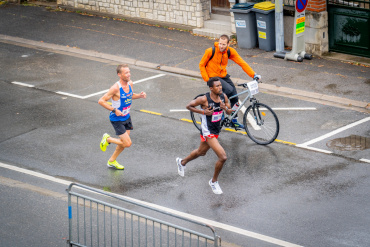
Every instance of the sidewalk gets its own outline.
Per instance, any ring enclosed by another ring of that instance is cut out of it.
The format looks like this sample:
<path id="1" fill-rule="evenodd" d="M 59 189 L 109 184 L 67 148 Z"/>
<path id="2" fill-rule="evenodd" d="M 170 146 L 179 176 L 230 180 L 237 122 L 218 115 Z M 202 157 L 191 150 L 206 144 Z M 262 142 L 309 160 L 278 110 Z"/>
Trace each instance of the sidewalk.
<path id="1" fill-rule="evenodd" d="M 0 8 L 0 20 L 3 24 L 0 28 L 0 42 L 16 42 L 24 44 L 31 43 L 35 46 L 71 52 L 83 55 L 99 57 L 122 63 L 123 62 L 135 65 L 200 78 L 198 64 L 206 48 L 213 46 L 214 41 L 206 37 L 195 36 L 188 32 L 160 27 L 119 20 L 108 17 L 101 17 L 64 11 L 56 11 L 52 8 L 15 5 L 8 5 Z M 311 60 L 305 60 L 301 63 L 272 57 L 274 52 L 266 52 L 257 48 L 253 49 L 242 49 L 234 47 L 253 69 L 257 73 L 262 75 L 263 83 L 260 88 L 275 94 L 298 98 L 325 101 L 331 104 L 337 104 L 343 107 L 370 113 L 370 95 L 370 59 L 334 53 L 324 57 L 315 57 Z M 245 80 L 250 80 L 237 64 L 230 61 L 228 71 L 235 83 Z"/>

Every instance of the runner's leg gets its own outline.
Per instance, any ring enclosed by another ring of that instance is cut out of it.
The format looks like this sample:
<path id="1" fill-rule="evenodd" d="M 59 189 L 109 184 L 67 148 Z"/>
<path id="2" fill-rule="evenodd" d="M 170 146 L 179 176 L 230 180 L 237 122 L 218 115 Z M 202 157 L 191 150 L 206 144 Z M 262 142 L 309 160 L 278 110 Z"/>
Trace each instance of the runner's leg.
<path id="1" fill-rule="evenodd" d="M 221 84 L 222 84 L 222 88 L 223 92 L 227 95 L 228 98 L 237 94 L 237 91 L 235 86 L 229 76 L 224 78 L 220 78 Z M 236 98 L 230 99 L 230 104 L 232 108 L 236 102 L 237 103 L 239 99 L 237 98 L 239 97 L 234 97 Z"/>
<path id="2" fill-rule="evenodd" d="M 219 141 L 215 138 L 207 138 L 207 142 L 210 148 L 215 152 L 218 157 L 218 161 L 216 162 L 214 174 L 212 181 L 213 182 L 214 182 L 218 181 L 218 177 L 222 169 L 224 163 L 226 162 L 227 158 L 226 153 L 222 146 L 220 145 Z"/>
<path id="3" fill-rule="evenodd" d="M 116 149 L 113 154 L 109 160 L 111 162 L 112 162 L 117 159 L 117 158 L 122 151 L 126 148 L 131 146 L 132 144 L 132 142 L 130 136 L 130 130 L 127 130 L 124 134 L 120 135 L 120 139 L 115 138 L 111 137 L 107 138 L 107 140 L 109 143 L 113 143 L 117 145 Z"/>
<path id="4" fill-rule="evenodd" d="M 200 156 L 204 156 L 206 154 L 210 147 L 207 143 L 208 142 L 201 142 L 198 148 L 198 149 L 193 150 L 187 157 L 182 160 L 181 164 L 184 166 L 189 162 L 199 157 Z"/>

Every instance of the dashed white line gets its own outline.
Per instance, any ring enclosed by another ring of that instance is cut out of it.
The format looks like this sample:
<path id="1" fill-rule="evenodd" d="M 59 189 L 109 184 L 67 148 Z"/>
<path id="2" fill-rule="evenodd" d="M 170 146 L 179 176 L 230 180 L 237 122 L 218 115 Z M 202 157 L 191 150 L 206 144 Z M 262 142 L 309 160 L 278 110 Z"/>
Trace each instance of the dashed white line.
<path id="1" fill-rule="evenodd" d="M 126 196 L 118 195 L 127 199 L 133 201 L 158 209 L 177 215 L 197 221 L 205 223 L 221 229 L 222 229 L 262 241 L 286 247 L 302 247 L 302 246 L 278 239 L 260 234 L 235 227 L 218 222 L 210 220 L 200 217 L 161 206 L 132 198 Z M 6 164 L 0 162 L 0 167 L 8 169 L 30 175 L 45 179 L 54 182 L 69 186 L 72 182 L 66 180 L 55 178 L 51 176 L 32 171 L 22 168 Z"/>

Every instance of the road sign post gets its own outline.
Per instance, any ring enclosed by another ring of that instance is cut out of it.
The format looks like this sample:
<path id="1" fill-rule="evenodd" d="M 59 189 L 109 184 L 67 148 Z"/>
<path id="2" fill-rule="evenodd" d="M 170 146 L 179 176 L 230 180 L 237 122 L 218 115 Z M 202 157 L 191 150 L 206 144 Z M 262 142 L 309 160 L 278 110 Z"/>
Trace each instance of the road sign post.
<path id="1" fill-rule="evenodd" d="M 312 55 L 306 53 L 305 50 L 305 42 L 304 38 L 305 24 L 305 10 L 307 6 L 308 2 L 308 0 L 296 0 L 295 9 L 295 15 L 293 29 L 293 44 L 292 51 L 288 53 L 286 53 L 284 59 L 287 60 L 293 60 L 301 62 L 303 61 L 303 58 L 308 59 L 312 59 Z"/>

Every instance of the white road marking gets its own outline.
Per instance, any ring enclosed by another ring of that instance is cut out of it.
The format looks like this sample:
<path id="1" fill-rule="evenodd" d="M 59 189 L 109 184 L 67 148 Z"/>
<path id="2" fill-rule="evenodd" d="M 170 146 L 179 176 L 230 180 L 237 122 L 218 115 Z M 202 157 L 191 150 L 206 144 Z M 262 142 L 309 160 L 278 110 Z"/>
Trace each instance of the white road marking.
<path id="1" fill-rule="evenodd" d="M 296 145 L 296 146 L 301 148 L 310 150 L 319 152 L 328 154 L 332 154 L 333 152 L 326 150 L 317 148 L 311 147 L 300 145 Z"/>
<path id="2" fill-rule="evenodd" d="M 70 93 L 59 91 L 55 92 L 58 94 L 67 96 L 81 99 L 85 99 L 88 98 L 108 92 L 108 89 L 105 90 L 84 96 L 82 96 Z M 142 82 L 160 77 L 165 76 L 165 74 L 159 74 L 157 75 L 139 80 L 138 81 L 134 81 L 133 84 L 136 84 Z M 15 84 L 28 87 L 34 87 L 34 85 L 26 84 L 27 83 L 18 82 L 14 81 L 13 84 Z"/>
<path id="3" fill-rule="evenodd" d="M 83 99 L 84 99 L 98 95 L 103 94 L 107 92 L 108 92 L 109 89 L 107 89 L 99 92 L 84 96 Z"/>
<path id="4" fill-rule="evenodd" d="M 27 87 L 35 87 L 35 86 L 30 84 L 14 81 L 10 83 L 14 84 Z"/>
<path id="5" fill-rule="evenodd" d="M 359 160 L 365 162 L 367 163 L 370 163 L 370 160 L 369 159 L 365 159 L 363 158 Z"/>
<path id="6" fill-rule="evenodd" d="M 187 112 L 190 110 L 184 109 L 170 109 L 170 112 Z"/>
<path id="7" fill-rule="evenodd" d="M 165 76 L 165 74 L 160 74 L 150 77 L 146 78 L 136 81 L 133 82 L 133 84 L 139 83 L 142 82 L 153 79 L 160 77 Z"/>
<path id="8" fill-rule="evenodd" d="M 154 204 L 128 197 L 113 193 L 113 194 L 135 202 L 171 213 L 177 215 L 210 225 L 215 227 L 229 231 L 266 242 L 286 247 L 302 247 L 302 246 L 291 243 L 271 237 L 249 231 L 239 228 L 228 225 L 218 222 L 210 220 L 200 217 L 185 213 L 168 208 Z M 72 182 L 66 180 L 55 178 L 51 176 L 43 174 L 33 171 L 18 167 L 6 164 L 0 162 L 0 167 L 19 172 L 37 177 L 48 180 L 54 182 L 69 186 Z"/>
<path id="9" fill-rule="evenodd" d="M 281 111 L 279 110 L 288 111 L 300 111 L 313 110 L 317 110 L 317 108 L 313 107 L 295 107 L 289 108 L 279 107 L 275 107 L 277 108 L 272 107 L 272 111 L 273 110 Z M 262 110 L 268 110 L 265 108 L 259 108 Z"/>
<path id="10" fill-rule="evenodd" d="M 84 99 L 84 96 L 77 95 L 69 93 L 58 91 L 57 90 L 56 94 L 59 94 L 71 97 L 82 99 Z"/>
<path id="11" fill-rule="evenodd" d="M 348 129 L 358 125 L 366 122 L 370 120 L 370 117 L 368 117 L 363 119 L 348 125 L 340 128 L 336 130 L 322 136 L 314 139 L 310 141 L 306 142 L 302 144 L 296 145 L 299 147 L 306 147 L 312 144 L 323 140 L 327 138 L 337 134 Z"/>

